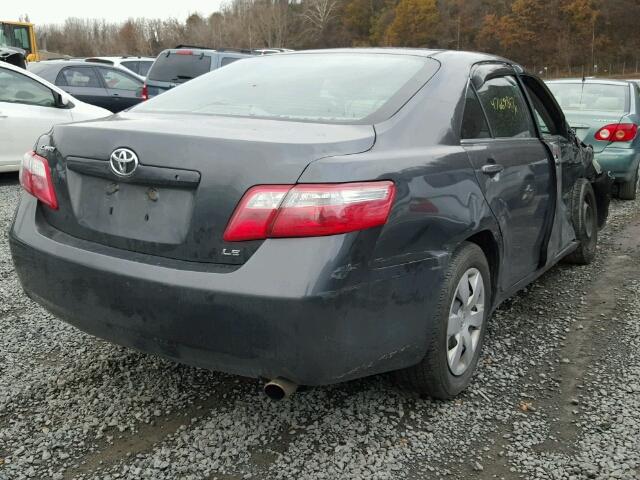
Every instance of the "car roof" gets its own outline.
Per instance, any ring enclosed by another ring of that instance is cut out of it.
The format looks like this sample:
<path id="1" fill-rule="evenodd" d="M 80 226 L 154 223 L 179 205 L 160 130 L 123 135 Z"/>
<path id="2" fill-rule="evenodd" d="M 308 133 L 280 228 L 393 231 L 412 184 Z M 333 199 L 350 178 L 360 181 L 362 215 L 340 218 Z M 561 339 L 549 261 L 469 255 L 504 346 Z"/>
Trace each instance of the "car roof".
<path id="1" fill-rule="evenodd" d="M 84 59 L 81 60 L 77 59 L 56 59 L 54 60 L 45 60 L 32 63 L 35 65 L 58 66 L 88 66 Z"/>
<path id="2" fill-rule="evenodd" d="M 312 53 L 317 54 L 346 53 L 380 53 L 400 55 L 405 55 L 429 57 L 449 58 L 462 57 L 470 60 L 474 63 L 486 61 L 492 61 L 505 62 L 510 64 L 517 65 L 517 63 L 500 56 L 480 52 L 468 51 L 418 48 L 398 47 L 367 47 L 365 48 L 346 48 L 324 49 L 292 51 L 283 51 L 281 55 L 296 55 Z M 186 45 L 178 48 L 169 48 L 162 51 L 165 52 L 174 52 L 180 50 L 188 49 L 212 54 L 216 53 L 221 54 L 226 53 L 239 54 L 251 56 L 249 51 L 233 49 L 213 49 Z M 37 62 L 42 64 L 79 65 L 86 64 L 85 59 L 56 59 Z M 154 60 L 154 58 L 146 57 L 86 57 L 109 60 L 115 59 L 120 60 L 126 58 L 137 58 Z M 273 50 L 267 48 L 257 50 Z M 618 80 L 618 82 L 626 82 L 626 80 Z"/>
<path id="3" fill-rule="evenodd" d="M 88 57 L 84 60 L 98 59 L 103 60 L 117 61 L 126 60 L 150 60 L 152 61 L 156 59 L 153 57 L 139 56 L 127 55 L 120 56 L 94 56 Z"/>
<path id="4" fill-rule="evenodd" d="M 463 59 L 469 63 L 475 63 L 489 61 L 503 62 L 515 65 L 519 65 L 517 63 L 500 56 L 480 52 L 466 51 L 433 49 L 419 48 L 395 47 L 369 47 L 365 48 L 344 48 L 289 51 L 282 52 L 280 55 L 323 54 L 342 53 L 360 53 L 364 54 L 369 53 L 419 56 L 436 58 L 445 60 L 458 58 Z M 188 46 L 186 45 L 179 48 L 171 48 L 163 50 L 163 52 L 173 52 L 186 49 L 202 52 L 206 54 L 226 54 L 224 53 L 252 56 L 251 54 L 244 51 L 231 49 L 212 49 Z M 57 59 L 38 62 L 38 63 L 50 65 L 82 65 L 87 66 L 85 60 L 72 59 L 68 60 L 64 59 Z M 92 58 L 109 59 L 116 58 L 120 59 L 122 57 L 89 57 Z M 617 82 L 626 82 L 623 80 Z"/>
<path id="5" fill-rule="evenodd" d="M 526 72 L 524 68 L 516 62 L 500 56 L 481 52 L 458 50 L 432 49 L 422 48 L 395 47 L 357 47 L 353 48 L 342 48 L 328 49 L 306 50 L 286 52 L 282 52 L 277 56 L 286 55 L 323 54 L 342 53 L 381 54 L 390 54 L 397 55 L 418 56 L 435 59 L 444 64 L 456 64 L 457 67 L 462 67 L 467 68 L 477 63 L 488 62 L 505 63 L 513 66 L 522 72 Z"/>
<path id="6" fill-rule="evenodd" d="M 49 60 L 34 62 L 33 65 L 40 65 L 53 67 L 57 66 L 61 68 L 68 66 L 75 66 L 90 67 L 101 66 L 111 68 L 118 70 L 126 71 L 128 73 L 132 73 L 116 64 L 114 65 L 98 62 L 88 62 L 84 60 L 72 59 L 74 60 L 57 59 L 55 60 Z"/>
<path id="7" fill-rule="evenodd" d="M 143 77 L 117 64 L 109 64 L 98 62 L 87 62 L 83 60 L 67 60 L 62 59 L 58 60 L 50 60 L 30 63 L 27 67 L 30 71 L 38 76 L 46 79 L 51 82 L 55 82 L 57 76 L 63 68 L 70 67 L 81 67 L 88 68 L 99 67 L 108 68 L 123 72 L 125 74 L 136 78 L 138 81 L 143 82 Z M 31 66 L 36 67 L 35 70 L 31 70 Z"/>
<path id="8" fill-rule="evenodd" d="M 222 48 L 216 49 L 212 48 L 195 46 L 186 45 L 182 45 L 177 47 L 164 49 L 158 56 L 159 58 L 162 54 L 166 54 L 168 52 L 175 52 L 183 50 L 189 50 L 200 53 L 213 55 L 214 54 L 237 54 L 241 55 L 252 56 L 252 52 L 249 50 Z"/>
<path id="9" fill-rule="evenodd" d="M 282 55 L 295 55 L 309 53 L 370 53 L 379 54 L 381 53 L 388 54 L 418 56 L 437 58 L 464 58 L 470 60 L 474 63 L 489 61 L 505 62 L 513 65 L 517 65 L 517 63 L 500 56 L 481 52 L 458 50 L 435 49 L 400 47 L 354 47 L 350 48 L 341 48 L 291 51 L 283 52 Z"/>
<path id="10" fill-rule="evenodd" d="M 14 71 L 24 75 L 50 88 L 60 94 L 64 94 L 64 91 L 59 88 L 44 78 L 34 73 L 27 70 L 2 61 L 0 61 L 0 67 L 5 69 Z"/>

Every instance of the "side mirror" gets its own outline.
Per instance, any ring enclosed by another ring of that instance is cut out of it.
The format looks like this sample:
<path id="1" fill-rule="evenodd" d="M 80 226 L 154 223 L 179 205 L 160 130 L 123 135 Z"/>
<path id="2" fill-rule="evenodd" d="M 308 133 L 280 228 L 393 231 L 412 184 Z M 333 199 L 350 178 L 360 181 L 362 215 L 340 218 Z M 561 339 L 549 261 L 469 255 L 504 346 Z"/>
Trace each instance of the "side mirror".
<path id="1" fill-rule="evenodd" d="M 55 104 L 57 108 L 68 108 L 70 104 L 70 102 L 68 98 L 60 93 L 54 91 L 53 93 L 55 101 Z"/>
<path id="2" fill-rule="evenodd" d="M 565 121 L 563 128 L 566 133 L 566 135 L 565 135 L 568 139 L 573 141 L 576 137 L 576 133 L 574 129 Z"/>

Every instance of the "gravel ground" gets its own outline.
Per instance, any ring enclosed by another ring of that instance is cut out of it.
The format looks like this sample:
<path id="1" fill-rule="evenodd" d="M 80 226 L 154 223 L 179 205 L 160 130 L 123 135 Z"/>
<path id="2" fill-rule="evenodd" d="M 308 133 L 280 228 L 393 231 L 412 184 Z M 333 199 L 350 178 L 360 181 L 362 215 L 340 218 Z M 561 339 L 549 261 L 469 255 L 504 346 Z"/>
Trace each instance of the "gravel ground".
<path id="1" fill-rule="evenodd" d="M 438 402 L 401 390 L 385 375 L 334 386 L 302 390 L 286 402 L 274 403 L 263 397 L 258 382 L 180 365 L 102 342 L 57 320 L 23 295 L 11 263 L 6 234 L 18 194 L 16 176 L 0 176 L 0 397 L 0 480 L 31 479 L 329 479 L 437 479 L 441 478 L 640 479 L 640 313 L 640 245 L 640 202 L 613 203 L 610 223 L 602 235 L 597 263 L 587 267 L 558 266 L 500 308 L 491 322 L 479 371 L 470 389 L 454 402 Z"/>

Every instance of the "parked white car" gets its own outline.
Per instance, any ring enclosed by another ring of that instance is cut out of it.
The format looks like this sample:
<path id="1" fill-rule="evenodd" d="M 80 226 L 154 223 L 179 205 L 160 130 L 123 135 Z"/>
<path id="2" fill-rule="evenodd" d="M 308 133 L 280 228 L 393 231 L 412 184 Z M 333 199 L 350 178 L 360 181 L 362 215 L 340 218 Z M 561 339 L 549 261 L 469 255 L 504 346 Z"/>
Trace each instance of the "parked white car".
<path id="1" fill-rule="evenodd" d="M 88 62 L 100 63 L 112 66 L 118 66 L 126 69 L 136 75 L 140 80 L 144 81 L 148 72 L 155 60 L 156 59 L 151 57 L 129 56 L 114 57 L 89 57 L 84 60 Z"/>
<path id="2" fill-rule="evenodd" d="M 43 79 L 32 73 L 4 62 L 0 62 L 0 172 L 18 171 L 24 152 L 32 149 L 39 136 L 51 129 L 52 125 L 105 117 L 111 115 L 109 111 L 80 101 Z"/>

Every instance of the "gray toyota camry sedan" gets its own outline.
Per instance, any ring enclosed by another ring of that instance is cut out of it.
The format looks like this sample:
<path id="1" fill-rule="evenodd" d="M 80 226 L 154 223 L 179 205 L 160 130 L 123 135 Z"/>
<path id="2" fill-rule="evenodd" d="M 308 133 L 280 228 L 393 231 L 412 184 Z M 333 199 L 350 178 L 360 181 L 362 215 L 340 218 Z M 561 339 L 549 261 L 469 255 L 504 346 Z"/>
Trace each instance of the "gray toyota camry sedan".
<path id="1" fill-rule="evenodd" d="M 21 180 L 24 191 L 9 235 L 13 259 L 25 292 L 60 318 L 98 337 L 185 363 L 265 380 L 267 394 L 280 399 L 301 384 L 319 386 L 393 370 L 416 390 L 446 400 L 467 387 L 477 365 L 490 315 L 496 306 L 564 258 L 576 263 L 589 263 L 595 256 L 598 231 L 606 222 L 611 177 L 594 163 L 592 150 L 579 142 L 544 83 L 509 60 L 479 53 L 400 49 L 348 49 L 290 53 L 246 59 L 202 76 L 123 113 L 105 119 L 58 126 L 42 136 L 22 161 Z"/>

